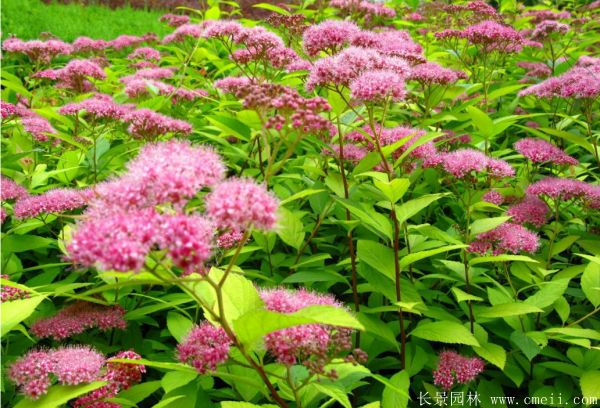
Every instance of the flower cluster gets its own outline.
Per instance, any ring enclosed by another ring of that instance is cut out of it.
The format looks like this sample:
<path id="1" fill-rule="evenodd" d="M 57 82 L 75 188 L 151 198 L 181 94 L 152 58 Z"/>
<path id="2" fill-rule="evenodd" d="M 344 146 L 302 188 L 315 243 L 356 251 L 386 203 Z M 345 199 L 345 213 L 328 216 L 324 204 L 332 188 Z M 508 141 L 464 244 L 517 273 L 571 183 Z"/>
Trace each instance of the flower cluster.
<path id="1" fill-rule="evenodd" d="M 22 105 L 17 105 L 15 111 L 16 115 L 21 119 L 21 123 L 25 131 L 31 134 L 36 141 L 45 142 L 49 140 L 49 135 L 57 135 L 57 132 L 47 119 L 32 110 L 27 108 Z"/>
<path id="2" fill-rule="evenodd" d="M 145 366 L 141 364 L 120 362 L 114 362 L 109 359 L 106 365 L 106 373 L 97 380 L 108 382 L 104 386 L 89 393 L 73 401 L 73 408 L 121 408 L 120 404 L 109 402 L 105 399 L 114 398 L 122 390 L 127 390 L 133 385 L 140 382 L 146 370 Z M 122 351 L 113 356 L 112 359 L 140 360 L 141 356 L 132 351 Z"/>
<path id="3" fill-rule="evenodd" d="M 480 254 L 484 254 L 490 252 L 494 255 L 499 255 L 509 253 L 516 254 L 522 252 L 533 253 L 539 248 L 539 237 L 535 233 L 530 231 L 521 225 L 507 222 L 490 231 L 479 234 L 476 238 L 470 245 L 468 249 L 471 252 L 475 252 Z"/>
<path id="4" fill-rule="evenodd" d="M 399 101 L 406 95 L 404 78 L 392 71 L 388 70 L 374 70 L 365 72 L 350 84 L 351 96 L 356 100 L 366 103 L 381 103 L 388 100 L 395 101 Z"/>
<path id="5" fill-rule="evenodd" d="M 547 177 L 528 186 L 527 193 L 531 195 L 546 197 L 560 201 L 568 201 L 576 199 L 582 200 L 584 204 L 593 209 L 600 209 L 600 185 L 592 185 L 580 180 L 552 177 Z"/>
<path id="6" fill-rule="evenodd" d="M 583 64 L 578 64 L 559 76 L 555 77 L 551 77 L 540 83 L 531 86 L 519 92 L 519 96 L 534 95 L 543 98 L 549 98 L 556 97 L 580 99 L 596 99 L 600 94 L 600 58 L 596 58 L 591 60 L 585 59 Z"/>
<path id="7" fill-rule="evenodd" d="M 227 360 L 229 352 L 232 342 L 223 328 L 214 326 L 205 320 L 204 322 L 199 325 L 194 327 L 186 337 L 182 343 L 177 346 L 177 353 L 179 361 L 192 365 L 198 372 L 203 373 L 209 370 L 214 371 L 217 367 L 217 365 Z"/>
<path id="8" fill-rule="evenodd" d="M 494 178 L 500 178 L 509 177 L 514 175 L 514 169 L 505 161 L 488 157 L 484 153 L 474 149 L 466 148 L 447 153 L 442 153 L 438 156 L 437 161 L 442 169 L 446 172 L 457 178 L 464 179 L 468 178 L 474 175 L 473 173 L 481 173 L 485 172 L 490 176 Z"/>
<path id="9" fill-rule="evenodd" d="M 96 61 L 89 59 L 77 59 L 69 61 L 65 67 L 58 69 L 51 69 L 40 71 L 34 74 L 34 77 L 54 80 L 58 81 L 56 85 L 57 87 L 71 90 L 77 93 L 83 93 L 93 91 L 94 85 L 90 82 L 88 78 L 92 78 L 98 80 L 105 79 L 106 75 L 102 67 Z"/>
<path id="10" fill-rule="evenodd" d="M 82 101 L 69 103 L 61 107 L 58 111 L 60 114 L 67 115 L 80 115 L 97 120 L 102 119 L 121 120 L 134 108 L 130 105 L 124 105 L 116 103 L 110 95 L 102 94 L 98 93 L 89 98 Z"/>
<path id="11" fill-rule="evenodd" d="M 549 211 L 550 210 L 548 206 L 544 201 L 537 197 L 532 195 L 526 195 L 523 200 L 509 207 L 507 211 L 507 215 L 511 216 L 511 222 L 519 224 L 524 224 L 529 223 L 539 228 L 546 223 Z"/>
<path id="12" fill-rule="evenodd" d="M 525 40 L 522 35 L 511 27 L 491 20 L 486 20 L 461 30 L 450 29 L 444 30 L 435 34 L 437 38 L 444 39 L 450 39 L 454 38 L 465 39 L 470 43 L 478 46 L 486 52 L 513 53 L 519 52 L 525 44 Z"/>
<path id="13" fill-rule="evenodd" d="M 159 61 L 161 57 L 160 51 L 150 47 L 141 47 L 137 48 L 127 56 L 127 59 L 133 60 L 140 59 L 146 60 Z"/>
<path id="14" fill-rule="evenodd" d="M 299 361 L 313 372 L 326 375 L 335 376 L 335 373 L 324 373 L 324 367 L 331 358 L 342 352 L 350 350 L 352 344 L 350 336 L 351 331 L 345 328 L 316 324 L 306 324 L 276 331 L 265 336 L 265 343 L 267 350 L 275 356 L 279 362 L 288 365 L 292 365 Z M 331 295 L 324 295 L 311 292 L 302 289 L 295 291 L 280 289 L 262 289 L 260 294 L 267 310 L 282 313 L 292 313 L 309 306 L 324 305 L 336 307 L 344 307 Z"/>
<path id="15" fill-rule="evenodd" d="M 460 79 L 466 79 L 467 77 L 465 73 L 461 71 L 456 71 L 451 69 L 445 68 L 438 64 L 433 62 L 428 62 L 412 67 L 410 73 L 409 80 L 413 80 L 425 85 L 448 85 L 456 82 Z"/>
<path id="16" fill-rule="evenodd" d="M 190 22 L 190 17 L 186 15 L 177 15 L 169 13 L 160 17 L 159 21 L 163 22 L 172 27 L 179 27 Z"/>
<path id="17" fill-rule="evenodd" d="M 91 348 L 84 346 L 70 346 L 56 349 L 31 351 L 11 365 L 8 371 L 8 376 L 20 389 L 26 395 L 32 399 L 37 399 L 47 392 L 48 387 L 52 384 L 52 378 L 56 378 L 59 383 L 65 385 L 75 385 L 83 383 L 91 383 L 99 378 L 101 370 L 105 363 L 104 356 Z"/>
<path id="18" fill-rule="evenodd" d="M 28 298 L 30 293 L 22 289 L 12 286 L 2 284 L 0 287 L 0 303 L 21 299 Z M 0 277 L 6 280 L 10 280 L 9 275 L 3 274 Z"/>
<path id="19" fill-rule="evenodd" d="M 99 304 L 82 301 L 78 301 L 60 310 L 55 316 L 36 321 L 31 327 L 31 332 L 36 336 L 42 338 L 47 337 L 51 337 L 56 340 L 60 340 L 82 333 L 86 330 L 93 328 L 97 328 L 103 331 L 116 328 L 119 329 L 126 329 L 126 323 L 123 317 L 125 310 L 119 306 L 104 306 Z"/>
<path id="20" fill-rule="evenodd" d="M 68 55 L 73 52 L 73 48 L 71 45 L 58 40 L 51 39 L 47 41 L 34 40 L 30 41 L 26 41 L 16 38 L 9 38 L 3 42 L 2 49 L 7 52 L 12 53 L 24 54 L 33 62 L 46 64 L 50 63 L 52 59 L 60 55 Z"/>
<path id="21" fill-rule="evenodd" d="M 530 160 L 535 163 L 549 163 L 559 165 L 577 165 L 578 161 L 564 152 L 559 148 L 544 140 L 540 139 L 525 138 L 520 140 L 514 144 L 514 147 L 517 151 Z"/>
<path id="22" fill-rule="evenodd" d="M 123 116 L 123 121 L 129 124 L 128 131 L 133 137 L 146 140 L 155 140 L 160 136 L 169 133 L 181 134 L 186 135 L 192 132 L 192 127 L 189 123 L 166 116 L 149 109 L 142 108 L 132 111 Z"/>
<path id="23" fill-rule="evenodd" d="M 33 218 L 43 214 L 60 213 L 77 209 L 86 205 L 89 198 L 89 192 L 80 190 L 59 188 L 50 190 L 40 195 L 32 195 L 19 199 L 14 206 L 14 214 L 16 218 Z"/>
<path id="24" fill-rule="evenodd" d="M 12 180 L 4 176 L 0 176 L 0 200 L 3 201 L 14 200 L 18 200 L 27 197 L 29 194 L 27 190 L 22 186 L 16 183 Z"/>
<path id="25" fill-rule="evenodd" d="M 393 8 L 388 7 L 381 3 L 368 1 L 369 0 L 330 0 L 330 6 L 341 10 L 343 13 L 360 17 L 364 17 L 366 22 L 370 22 L 377 19 L 392 18 L 396 16 L 396 12 Z"/>
<path id="26" fill-rule="evenodd" d="M 484 361 L 476 357 L 465 357 L 453 351 L 445 351 L 440 353 L 438 365 L 437 369 L 433 371 L 434 381 L 434 385 L 439 385 L 446 390 L 451 389 L 455 383 L 465 384 L 474 380 L 484 369 Z"/>

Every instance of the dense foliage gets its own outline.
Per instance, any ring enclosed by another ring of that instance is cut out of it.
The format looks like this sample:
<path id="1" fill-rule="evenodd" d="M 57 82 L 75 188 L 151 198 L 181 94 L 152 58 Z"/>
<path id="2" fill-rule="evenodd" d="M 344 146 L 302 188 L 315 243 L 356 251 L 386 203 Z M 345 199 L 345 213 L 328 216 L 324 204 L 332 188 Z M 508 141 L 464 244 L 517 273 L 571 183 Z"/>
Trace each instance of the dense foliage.
<path id="1" fill-rule="evenodd" d="M 494 397 L 510 396 L 542 406 L 589 404 L 600 395 L 600 170 L 598 99 L 600 94 L 599 3 L 527 6 L 504 0 L 496 7 L 479 1 L 466 3 L 418 2 L 371 3 L 366 0 L 330 0 L 283 8 L 267 4 L 258 6 L 274 13 L 265 22 L 231 18 L 232 5 L 212 1 L 206 11 L 160 18 L 169 34 L 122 35 L 113 39 L 76 38 L 71 44 L 50 36 L 28 42 L 15 37 L 3 40 L 2 95 L 2 405 L 19 408 L 68 406 L 80 408 L 153 407 L 311 407 L 507 406 Z"/>

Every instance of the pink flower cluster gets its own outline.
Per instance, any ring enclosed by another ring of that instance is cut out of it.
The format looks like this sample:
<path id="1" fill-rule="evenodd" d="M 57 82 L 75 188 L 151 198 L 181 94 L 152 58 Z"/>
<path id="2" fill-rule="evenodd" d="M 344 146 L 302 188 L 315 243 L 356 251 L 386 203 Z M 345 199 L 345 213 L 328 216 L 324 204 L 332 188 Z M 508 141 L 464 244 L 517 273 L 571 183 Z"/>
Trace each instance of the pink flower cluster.
<path id="1" fill-rule="evenodd" d="M 536 10 L 531 10 L 526 12 L 523 16 L 531 17 L 530 21 L 534 24 L 540 23 L 544 21 L 552 20 L 556 20 L 567 19 L 571 18 L 571 14 L 567 11 L 557 12 L 551 10 L 543 9 Z"/>
<path id="2" fill-rule="evenodd" d="M 413 80 L 425 85 L 448 85 L 456 82 L 460 79 L 467 79 L 467 75 L 463 72 L 445 68 L 438 64 L 433 62 L 426 62 L 412 67 L 409 78 L 409 80 Z"/>
<path id="3" fill-rule="evenodd" d="M 95 60 L 87 59 L 77 59 L 69 61 L 65 67 L 58 69 L 50 69 L 37 72 L 32 76 L 39 78 L 54 80 L 58 81 L 56 85 L 58 87 L 67 89 L 79 93 L 91 92 L 95 86 L 90 82 L 88 78 L 92 78 L 98 80 L 105 79 L 106 75 L 102 67 Z"/>
<path id="4" fill-rule="evenodd" d="M 381 3 L 364 0 L 331 0 L 329 4 L 332 7 L 337 8 L 348 14 L 353 15 L 363 16 L 367 23 L 379 18 L 392 18 L 396 16 L 394 8 L 388 7 Z"/>
<path id="5" fill-rule="evenodd" d="M 505 197 L 500 193 L 496 191 L 492 190 L 483 195 L 482 200 L 496 205 L 500 205 L 504 203 Z"/>
<path id="6" fill-rule="evenodd" d="M 233 93 L 236 97 L 244 99 L 244 107 L 257 110 L 276 111 L 268 120 L 265 127 L 280 130 L 287 127 L 300 130 L 307 133 L 330 135 L 333 130 L 333 123 L 319 114 L 332 110 L 326 99 L 320 97 L 306 98 L 300 95 L 297 90 L 282 85 L 266 83 L 258 84 L 252 82 L 245 78 L 228 77 L 215 82 L 216 87 L 228 93 Z"/>
<path id="7" fill-rule="evenodd" d="M 219 364 L 227 360 L 232 341 L 228 336 L 223 328 L 214 326 L 210 323 L 205 321 L 193 328 L 182 343 L 177 346 L 177 353 L 179 361 L 193 366 L 198 372 L 202 374 L 209 370 L 214 372 Z"/>
<path id="8" fill-rule="evenodd" d="M 548 142 L 542 139 L 525 138 L 520 140 L 514 144 L 514 147 L 517 151 L 530 160 L 535 163 L 549 163 L 559 165 L 577 165 L 578 161 L 564 152 L 559 148 Z"/>
<path id="9" fill-rule="evenodd" d="M 186 15 L 177 15 L 169 13 L 160 17 L 159 22 L 163 22 L 172 27 L 179 27 L 190 22 L 190 17 Z"/>
<path id="10" fill-rule="evenodd" d="M 525 78 L 522 80 L 525 82 L 529 81 L 532 78 L 548 78 L 551 74 L 551 70 L 546 64 L 539 62 L 533 62 L 521 61 L 516 63 L 516 66 L 520 67 L 526 70 Z"/>
<path id="11" fill-rule="evenodd" d="M 100 39 L 94 39 L 84 36 L 82 36 L 75 39 L 72 44 L 74 49 L 74 53 L 88 53 L 92 54 L 100 52 L 104 50 L 110 46 L 110 42 Z"/>
<path id="12" fill-rule="evenodd" d="M 78 115 L 83 111 L 82 116 L 92 117 L 96 120 L 103 119 L 122 120 L 126 114 L 132 110 L 133 105 L 123 105 L 116 103 L 111 96 L 104 94 L 96 94 L 91 97 L 80 102 L 72 102 L 61 107 L 58 111 L 60 114 L 67 115 Z"/>
<path id="13" fill-rule="evenodd" d="M 442 153 L 438 156 L 437 161 L 443 170 L 455 177 L 461 179 L 470 177 L 475 175 L 472 173 L 480 173 L 485 172 L 490 176 L 494 178 L 499 178 L 510 177 L 514 175 L 514 169 L 506 162 L 502 160 L 490 158 L 480 151 L 468 148 L 466 148 L 447 153 Z"/>
<path id="14" fill-rule="evenodd" d="M 531 40 L 541 42 L 551 40 L 551 36 L 564 35 L 570 30 L 570 25 L 551 20 L 544 20 L 537 25 L 534 29 L 531 34 Z"/>
<path id="15" fill-rule="evenodd" d="M 388 100 L 393 101 L 398 101 L 404 98 L 406 94 L 404 78 L 393 71 L 387 70 L 374 70 L 365 72 L 358 77 L 350 84 L 351 96 L 356 100 L 366 103 L 381 103 Z"/>
<path id="16" fill-rule="evenodd" d="M 507 215 L 511 216 L 511 222 L 519 224 L 524 224 L 529 223 L 539 228 L 546 223 L 550 209 L 546 203 L 538 197 L 531 195 L 526 195 L 522 201 L 510 206 L 507 211 Z"/>
<path id="17" fill-rule="evenodd" d="M 55 349 L 31 351 L 11 365 L 8 371 L 8 376 L 20 389 L 26 395 L 32 399 L 37 399 L 47 392 L 48 387 L 52 384 L 52 378 L 56 378 L 59 383 L 65 385 L 75 385 L 83 383 L 90 383 L 98 379 L 105 362 L 104 356 L 91 348 L 84 346 L 72 346 Z"/>
<path id="18" fill-rule="evenodd" d="M 31 332 L 36 336 L 42 338 L 47 337 L 51 337 L 57 340 L 61 340 L 83 332 L 88 329 L 97 328 L 104 331 L 115 328 L 120 329 L 126 329 L 126 322 L 123 318 L 125 311 L 121 306 L 104 306 L 99 304 L 82 301 L 78 301 L 60 310 L 55 316 L 36 321 L 31 327 Z"/>
<path id="19" fill-rule="evenodd" d="M 161 59 L 161 55 L 160 51 L 150 47 L 141 47 L 136 49 L 127 56 L 127 59 L 132 60 L 140 59 L 147 60 L 158 61 Z"/>
<path id="20" fill-rule="evenodd" d="M 11 119 L 13 116 L 17 115 L 17 107 L 14 105 L 10 103 L 2 101 L 0 101 L 0 116 L 3 120 L 6 119 Z"/>
<path id="21" fill-rule="evenodd" d="M 3 201 L 12 200 L 16 200 L 24 198 L 28 196 L 29 194 L 26 189 L 22 186 L 16 183 L 12 180 L 4 176 L 0 176 L 0 200 Z"/>
<path id="22" fill-rule="evenodd" d="M 21 198 L 17 201 L 14 207 L 14 214 L 16 218 L 33 218 L 43 214 L 60 213 L 77 209 L 86 205 L 89 198 L 89 192 L 84 190 L 66 189 L 60 188 L 50 190 L 40 195 L 32 195 Z"/>
<path id="23" fill-rule="evenodd" d="M 263 185 L 259 185 L 248 179 L 229 179 L 215 186 L 212 192 L 206 197 L 206 209 L 207 213 L 219 228 L 235 230 L 247 230 L 250 226 L 263 230 L 270 230 L 274 228 L 277 218 L 278 201 Z"/>
<path id="24" fill-rule="evenodd" d="M 25 55 L 34 62 L 46 64 L 50 63 L 53 58 L 60 55 L 70 55 L 73 51 L 73 47 L 69 44 L 65 43 L 61 41 L 52 39 L 47 41 L 34 40 L 30 41 L 26 41 L 16 38 L 9 38 L 4 41 L 2 48 L 6 52 Z"/>
<path id="25" fill-rule="evenodd" d="M 476 357 L 465 357 L 453 351 L 445 351 L 440 353 L 438 365 L 437 369 L 433 371 L 434 385 L 440 385 L 443 389 L 448 390 L 452 388 L 455 383 L 465 384 L 474 380 L 484 369 L 484 361 Z"/>
<path id="26" fill-rule="evenodd" d="M 21 118 L 21 123 L 25 131 L 31 134 L 36 141 L 45 142 L 49 140 L 49 135 L 57 135 L 57 132 L 47 119 L 20 104 L 16 106 L 16 115 Z"/>
<path id="27" fill-rule="evenodd" d="M 200 38 L 203 32 L 203 28 L 198 24 L 194 24 L 186 23 L 178 26 L 174 32 L 164 37 L 162 41 L 163 44 L 168 44 L 176 42 L 180 43 L 184 42 L 189 39 L 195 39 Z"/>
<path id="28" fill-rule="evenodd" d="M 224 249 L 228 249 L 233 247 L 239 243 L 242 239 L 244 234 L 238 231 L 229 231 L 231 232 L 226 232 L 220 235 L 217 239 L 217 247 Z"/>
<path id="29" fill-rule="evenodd" d="M 600 185 L 592 185 L 580 180 L 551 177 L 547 177 L 530 185 L 527 189 L 527 193 L 531 195 L 548 197 L 554 200 L 567 201 L 575 199 L 579 199 L 588 207 L 594 209 L 600 209 Z"/>
<path id="30" fill-rule="evenodd" d="M 141 364 L 118 362 L 113 362 L 108 360 L 106 366 L 106 373 L 97 380 L 108 382 L 104 386 L 89 393 L 73 401 L 73 408 L 121 408 L 121 404 L 105 401 L 107 399 L 116 397 L 120 391 L 129 389 L 133 385 L 140 382 L 146 370 L 145 366 Z M 122 351 L 113 356 L 112 359 L 117 359 L 140 360 L 141 356 L 132 351 Z"/>
<path id="31" fill-rule="evenodd" d="M 186 135 L 192 132 L 192 126 L 187 122 L 166 116 L 149 109 L 136 109 L 123 116 L 123 121 L 129 124 L 128 131 L 133 137 L 146 140 L 155 140 L 160 136 L 169 133 L 177 133 Z"/>
<path id="32" fill-rule="evenodd" d="M 520 96 L 534 95 L 543 98 L 549 98 L 556 97 L 580 99 L 596 99 L 600 94 L 600 58 L 591 59 L 584 59 L 582 64 L 578 64 L 559 76 L 549 78 L 539 84 L 533 85 L 519 92 Z"/>
<path id="33" fill-rule="evenodd" d="M 293 365 L 299 360 L 310 368 L 322 368 L 323 364 L 334 348 L 338 351 L 351 349 L 350 330 L 317 324 L 306 324 L 276 331 L 265 336 L 265 343 L 267 348 L 277 359 L 281 363 L 288 365 Z M 292 313 L 309 306 L 320 305 L 325 305 L 337 307 L 342 307 L 331 294 L 322 295 L 301 289 L 297 291 L 282 289 L 263 289 L 260 294 L 267 310 L 283 313 Z M 309 365 L 317 360 L 320 367 Z"/>
<path id="34" fill-rule="evenodd" d="M 485 254 L 490 252 L 494 255 L 499 255 L 508 253 L 517 254 L 521 252 L 535 253 L 539 246 L 539 237 L 535 233 L 530 231 L 521 225 L 507 222 L 490 231 L 479 234 L 476 238 L 470 245 L 468 249 L 471 252 L 475 252 L 481 254 Z"/>
<path id="35" fill-rule="evenodd" d="M 0 303 L 21 299 L 28 298 L 30 293 L 22 289 L 12 286 L 2 284 L 0 287 Z M 3 274 L 0 277 L 6 280 L 10 280 L 9 275 Z"/>
<path id="36" fill-rule="evenodd" d="M 436 33 L 435 36 L 440 39 L 459 38 L 465 39 L 472 44 L 479 46 L 486 52 L 514 53 L 520 51 L 526 42 L 522 35 L 511 27 L 491 20 L 486 20 L 461 30 L 449 29 Z"/>

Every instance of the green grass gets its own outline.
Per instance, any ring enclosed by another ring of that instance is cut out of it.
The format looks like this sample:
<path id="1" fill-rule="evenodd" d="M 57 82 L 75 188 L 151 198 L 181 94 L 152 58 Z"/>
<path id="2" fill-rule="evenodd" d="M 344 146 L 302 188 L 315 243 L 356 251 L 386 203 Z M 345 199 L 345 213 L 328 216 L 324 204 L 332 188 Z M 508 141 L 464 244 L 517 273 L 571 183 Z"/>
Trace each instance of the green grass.
<path id="1" fill-rule="evenodd" d="M 3 39 L 12 34 L 23 39 L 31 39 L 38 38 L 41 32 L 49 32 L 66 41 L 71 41 L 80 36 L 88 36 L 93 38 L 110 39 L 122 34 L 139 35 L 149 32 L 154 32 L 161 36 L 170 30 L 157 20 L 165 12 L 159 11 L 147 11 L 128 8 L 123 8 L 114 10 L 99 6 L 82 6 L 74 4 L 65 5 L 59 4 L 46 5 L 39 0 L 3 0 L 1 10 L 1 26 Z"/>

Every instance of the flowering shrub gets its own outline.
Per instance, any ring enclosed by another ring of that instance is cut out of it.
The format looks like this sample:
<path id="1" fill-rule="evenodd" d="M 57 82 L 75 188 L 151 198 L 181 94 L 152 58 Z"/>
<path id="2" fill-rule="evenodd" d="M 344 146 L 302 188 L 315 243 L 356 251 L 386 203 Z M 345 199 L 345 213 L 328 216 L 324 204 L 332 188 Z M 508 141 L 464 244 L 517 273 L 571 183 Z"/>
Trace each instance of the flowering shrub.
<path id="1" fill-rule="evenodd" d="M 132 406 L 317 408 L 321 406 L 403 408 L 457 393 L 475 393 L 482 406 L 492 406 L 496 396 L 599 397 L 600 365 L 600 207 L 598 1 L 585 7 L 569 2 L 559 9 L 501 1 L 498 8 L 484 2 L 373 2 L 366 0 L 329 0 L 310 5 L 258 5 L 273 14 L 262 22 L 238 18 L 234 2 L 208 1 L 208 9 L 187 15 L 176 9 L 159 20 L 171 34 L 121 35 L 113 39 L 78 38 L 70 44 L 52 37 L 29 41 L 7 37 L 3 43 L 1 215 L 2 235 L 1 317 L 2 323 L 3 404 L 18 407 L 118 408 Z"/>

